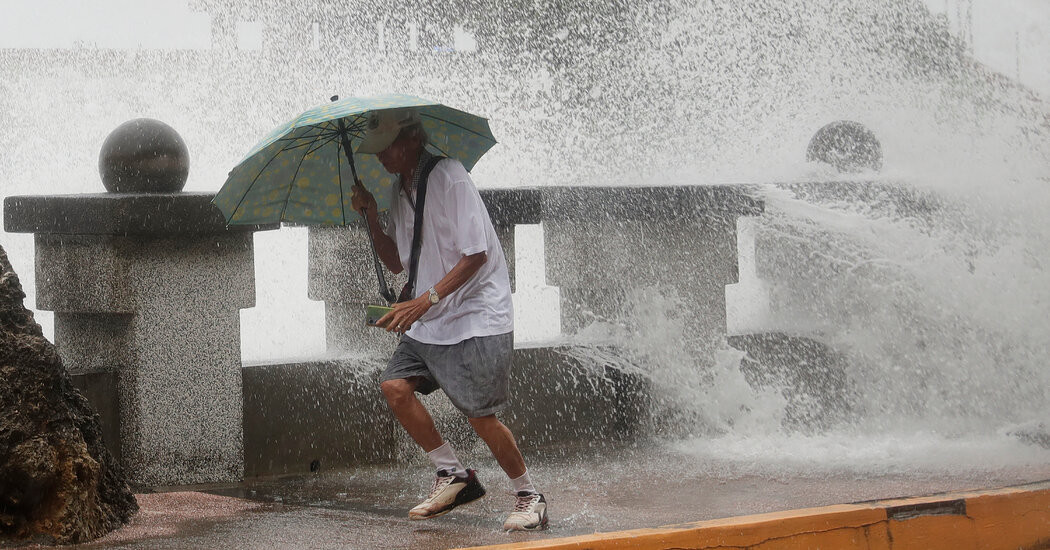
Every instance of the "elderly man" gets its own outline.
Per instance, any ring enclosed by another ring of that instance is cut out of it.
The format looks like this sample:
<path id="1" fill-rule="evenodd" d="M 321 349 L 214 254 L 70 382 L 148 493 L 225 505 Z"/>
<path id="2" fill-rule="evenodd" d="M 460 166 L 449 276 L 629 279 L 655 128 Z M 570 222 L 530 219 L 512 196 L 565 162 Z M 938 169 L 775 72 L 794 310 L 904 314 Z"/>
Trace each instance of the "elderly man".
<path id="1" fill-rule="evenodd" d="M 443 440 L 430 415 L 415 394 L 428 394 L 440 388 L 467 418 L 510 479 L 517 502 L 503 525 L 506 530 L 535 530 L 547 527 L 546 499 L 534 487 L 512 433 L 495 415 L 507 405 L 513 342 L 513 311 L 507 264 L 486 209 L 467 171 L 457 159 L 437 159 L 426 150 L 427 138 L 418 113 L 410 108 L 377 112 L 357 153 L 375 154 L 388 172 L 399 176 L 398 192 L 391 203 L 388 226 L 384 232 L 377 217 L 374 197 L 360 185 L 354 187 L 353 208 L 364 215 L 380 259 L 394 274 L 410 268 L 415 220 L 415 206 L 421 178 L 426 185 L 416 283 L 414 295 L 401 298 L 392 311 L 377 322 L 387 330 L 402 333 L 400 341 L 381 378 L 381 388 L 393 413 L 416 443 L 427 453 L 438 473 L 426 500 L 410 510 L 409 518 L 421 520 L 436 517 L 486 494 L 473 469 L 464 468 L 449 443 Z"/>

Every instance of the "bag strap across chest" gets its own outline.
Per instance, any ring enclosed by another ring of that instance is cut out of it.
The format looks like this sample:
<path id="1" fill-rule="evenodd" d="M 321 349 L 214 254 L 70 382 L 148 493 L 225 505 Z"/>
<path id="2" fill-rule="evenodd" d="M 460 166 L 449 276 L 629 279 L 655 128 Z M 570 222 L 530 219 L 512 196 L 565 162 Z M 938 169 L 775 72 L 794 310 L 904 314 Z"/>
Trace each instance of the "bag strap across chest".
<path id="1" fill-rule="evenodd" d="M 403 302 L 415 298 L 415 286 L 418 273 L 418 266 L 422 243 L 422 231 L 426 196 L 429 176 L 436 164 L 447 157 L 433 155 L 426 163 L 416 177 L 416 198 L 414 204 L 414 216 L 413 235 L 408 280 L 398 298 L 397 302 Z"/>

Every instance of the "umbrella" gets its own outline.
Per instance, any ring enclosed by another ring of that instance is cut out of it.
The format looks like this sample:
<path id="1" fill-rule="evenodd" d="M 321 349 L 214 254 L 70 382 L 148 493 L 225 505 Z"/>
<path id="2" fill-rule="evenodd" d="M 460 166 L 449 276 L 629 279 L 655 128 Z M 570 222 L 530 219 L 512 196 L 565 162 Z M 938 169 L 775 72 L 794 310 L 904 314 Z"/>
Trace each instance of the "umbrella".
<path id="1" fill-rule="evenodd" d="M 354 182 L 359 181 L 375 196 L 379 211 L 388 209 L 393 192 L 394 176 L 385 171 L 375 155 L 354 153 L 378 112 L 391 109 L 414 108 L 430 140 L 426 147 L 431 153 L 459 159 L 468 171 L 496 143 L 486 119 L 419 97 L 399 93 L 378 96 L 342 99 L 333 97 L 331 102 L 311 109 L 274 129 L 237 164 L 212 202 L 220 209 L 228 224 L 259 224 L 279 222 L 314 225 L 347 225 L 360 219 L 360 215 L 350 207 Z M 388 289 L 373 241 L 372 250 L 381 294 L 391 303 L 397 297 Z"/>
<path id="2" fill-rule="evenodd" d="M 222 212 L 228 224 L 259 224 L 280 222 L 317 225 L 348 225 L 361 218 L 351 207 L 352 186 L 358 179 L 375 196 L 380 212 L 389 206 L 395 177 L 387 173 L 374 155 L 352 154 L 362 139 L 374 114 L 383 110 L 411 107 L 417 110 L 430 142 L 427 147 L 431 153 L 459 159 L 468 171 L 496 143 L 486 119 L 419 97 L 400 94 L 340 99 L 313 108 L 274 129 L 235 166 L 213 202 Z"/>

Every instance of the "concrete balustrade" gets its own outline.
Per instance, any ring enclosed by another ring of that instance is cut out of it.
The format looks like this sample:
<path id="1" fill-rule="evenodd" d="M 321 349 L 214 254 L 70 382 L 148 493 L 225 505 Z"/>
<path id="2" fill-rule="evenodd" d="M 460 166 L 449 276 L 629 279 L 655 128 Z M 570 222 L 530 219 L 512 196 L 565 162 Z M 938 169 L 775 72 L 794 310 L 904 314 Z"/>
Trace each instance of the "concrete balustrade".
<path id="1" fill-rule="evenodd" d="M 696 344 L 703 347 L 725 338 L 725 286 L 737 281 L 736 218 L 761 213 L 763 205 L 742 186 L 693 186 L 689 187 L 556 187 L 480 191 L 502 242 L 514 279 L 514 225 L 544 223 L 547 284 L 561 288 L 561 321 L 564 332 L 571 334 L 595 320 L 622 324 L 637 318 L 639 303 L 651 299 L 692 306 L 686 310 L 667 313 L 683 317 Z M 343 228 L 310 228 L 310 299 L 326 301 L 327 345 L 334 350 L 389 348 L 389 341 L 362 324 L 364 305 L 380 303 L 368 242 L 362 225 Z M 400 278 L 390 285 L 397 291 L 403 282 Z"/>
<path id="2" fill-rule="evenodd" d="M 239 310 L 255 305 L 253 234 L 260 226 L 226 228 L 220 213 L 210 204 L 211 194 L 175 193 L 171 194 L 116 194 L 10 197 L 4 201 L 5 229 L 9 232 L 35 233 L 37 308 L 55 311 L 55 341 L 70 374 L 113 373 L 117 388 L 121 462 L 132 483 L 141 486 L 184 484 L 238 480 L 243 476 L 242 407 Z"/>
<path id="3" fill-rule="evenodd" d="M 805 324 L 812 331 L 838 330 L 854 321 L 858 311 L 865 311 L 868 306 L 860 303 L 855 282 L 858 275 L 881 264 L 877 262 L 858 266 L 835 265 L 843 258 L 841 238 L 833 231 L 801 236 L 793 229 L 781 230 L 763 225 L 753 230 L 754 276 L 762 285 L 768 307 L 766 314 L 771 326 L 789 327 L 800 321 L 800 311 L 806 317 Z M 843 181 L 839 182 L 799 182 L 777 185 L 810 205 L 860 204 L 870 216 L 892 219 L 911 219 L 922 224 L 936 224 L 935 216 L 953 205 L 945 203 L 943 198 L 901 182 L 887 181 Z"/>
<path id="4" fill-rule="evenodd" d="M 375 356 L 391 346 L 391 338 L 384 332 L 364 325 L 365 305 L 387 305 L 380 295 L 368 238 L 363 225 L 344 227 L 310 227 L 308 239 L 308 297 L 312 300 L 323 301 L 325 305 L 325 328 L 327 349 L 331 353 L 355 351 Z M 387 272 L 387 280 L 390 287 L 395 293 L 401 289 L 403 278 L 394 276 Z"/>
<path id="5" fill-rule="evenodd" d="M 241 367 L 239 309 L 254 306 L 253 231 L 276 227 L 226 227 L 209 194 L 168 194 L 11 197 L 4 202 L 6 231 L 36 233 L 38 308 L 55 311 L 55 341 L 70 371 L 90 384 L 93 405 L 106 407 L 106 383 L 114 384 L 118 411 L 103 417 L 118 418 L 119 452 L 133 482 L 141 487 L 237 480 L 243 475 L 269 475 L 395 459 L 407 443 L 385 406 L 374 378 L 397 340 L 363 324 L 364 305 L 380 303 L 369 245 L 362 226 L 309 228 L 309 298 L 325 301 L 327 344 L 336 361 Z M 555 187 L 481 191 L 514 276 L 515 225 L 544 223 L 547 283 L 561 288 L 562 330 L 571 335 L 594 320 L 623 325 L 644 322 L 645 308 L 657 304 L 656 314 L 682 320 L 687 347 L 702 352 L 721 348 L 725 333 L 725 285 L 737 281 L 736 218 L 761 212 L 762 205 L 740 186 L 710 187 L 598 188 Z M 651 409 L 648 382 L 636 366 L 618 364 L 564 347 L 516 349 L 514 384 L 517 400 L 503 416 L 525 446 L 568 443 L 585 437 L 596 442 L 643 432 Z M 443 429 L 461 424 L 454 410 L 438 406 L 435 415 Z M 397 292 L 404 279 L 392 278 L 391 287 Z M 663 311 L 664 304 L 678 304 L 679 311 Z M 571 424 L 558 422 L 571 409 Z M 454 441 L 473 434 L 451 432 Z"/>
<path id="6" fill-rule="evenodd" d="M 737 281 L 736 219 L 740 216 L 760 214 L 763 205 L 742 186 L 694 186 L 686 187 L 554 187 L 542 189 L 542 218 L 544 223 L 547 284 L 560 287 L 562 331 L 571 335 L 596 320 L 632 328 L 656 316 L 681 320 L 688 345 L 698 351 L 718 349 L 726 333 L 725 286 Z"/>

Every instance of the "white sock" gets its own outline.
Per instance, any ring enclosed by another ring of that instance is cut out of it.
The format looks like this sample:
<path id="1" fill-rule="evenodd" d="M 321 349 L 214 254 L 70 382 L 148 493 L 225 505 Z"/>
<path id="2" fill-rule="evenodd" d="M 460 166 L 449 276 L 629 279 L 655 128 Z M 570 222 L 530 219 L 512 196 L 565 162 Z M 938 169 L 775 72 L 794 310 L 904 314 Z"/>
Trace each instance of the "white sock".
<path id="1" fill-rule="evenodd" d="M 516 494 L 522 491 L 533 493 L 537 493 L 537 492 L 533 485 L 528 470 L 524 474 L 517 478 L 511 479 L 511 483 Z"/>
<path id="2" fill-rule="evenodd" d="M 453 449 L 447 441 L 427 454 L 437 470 L 444 470 L 451 474 L 458 476 L 456 477 L 464 478 L 468 477 L 468 473 L 458 459 Z"/>

